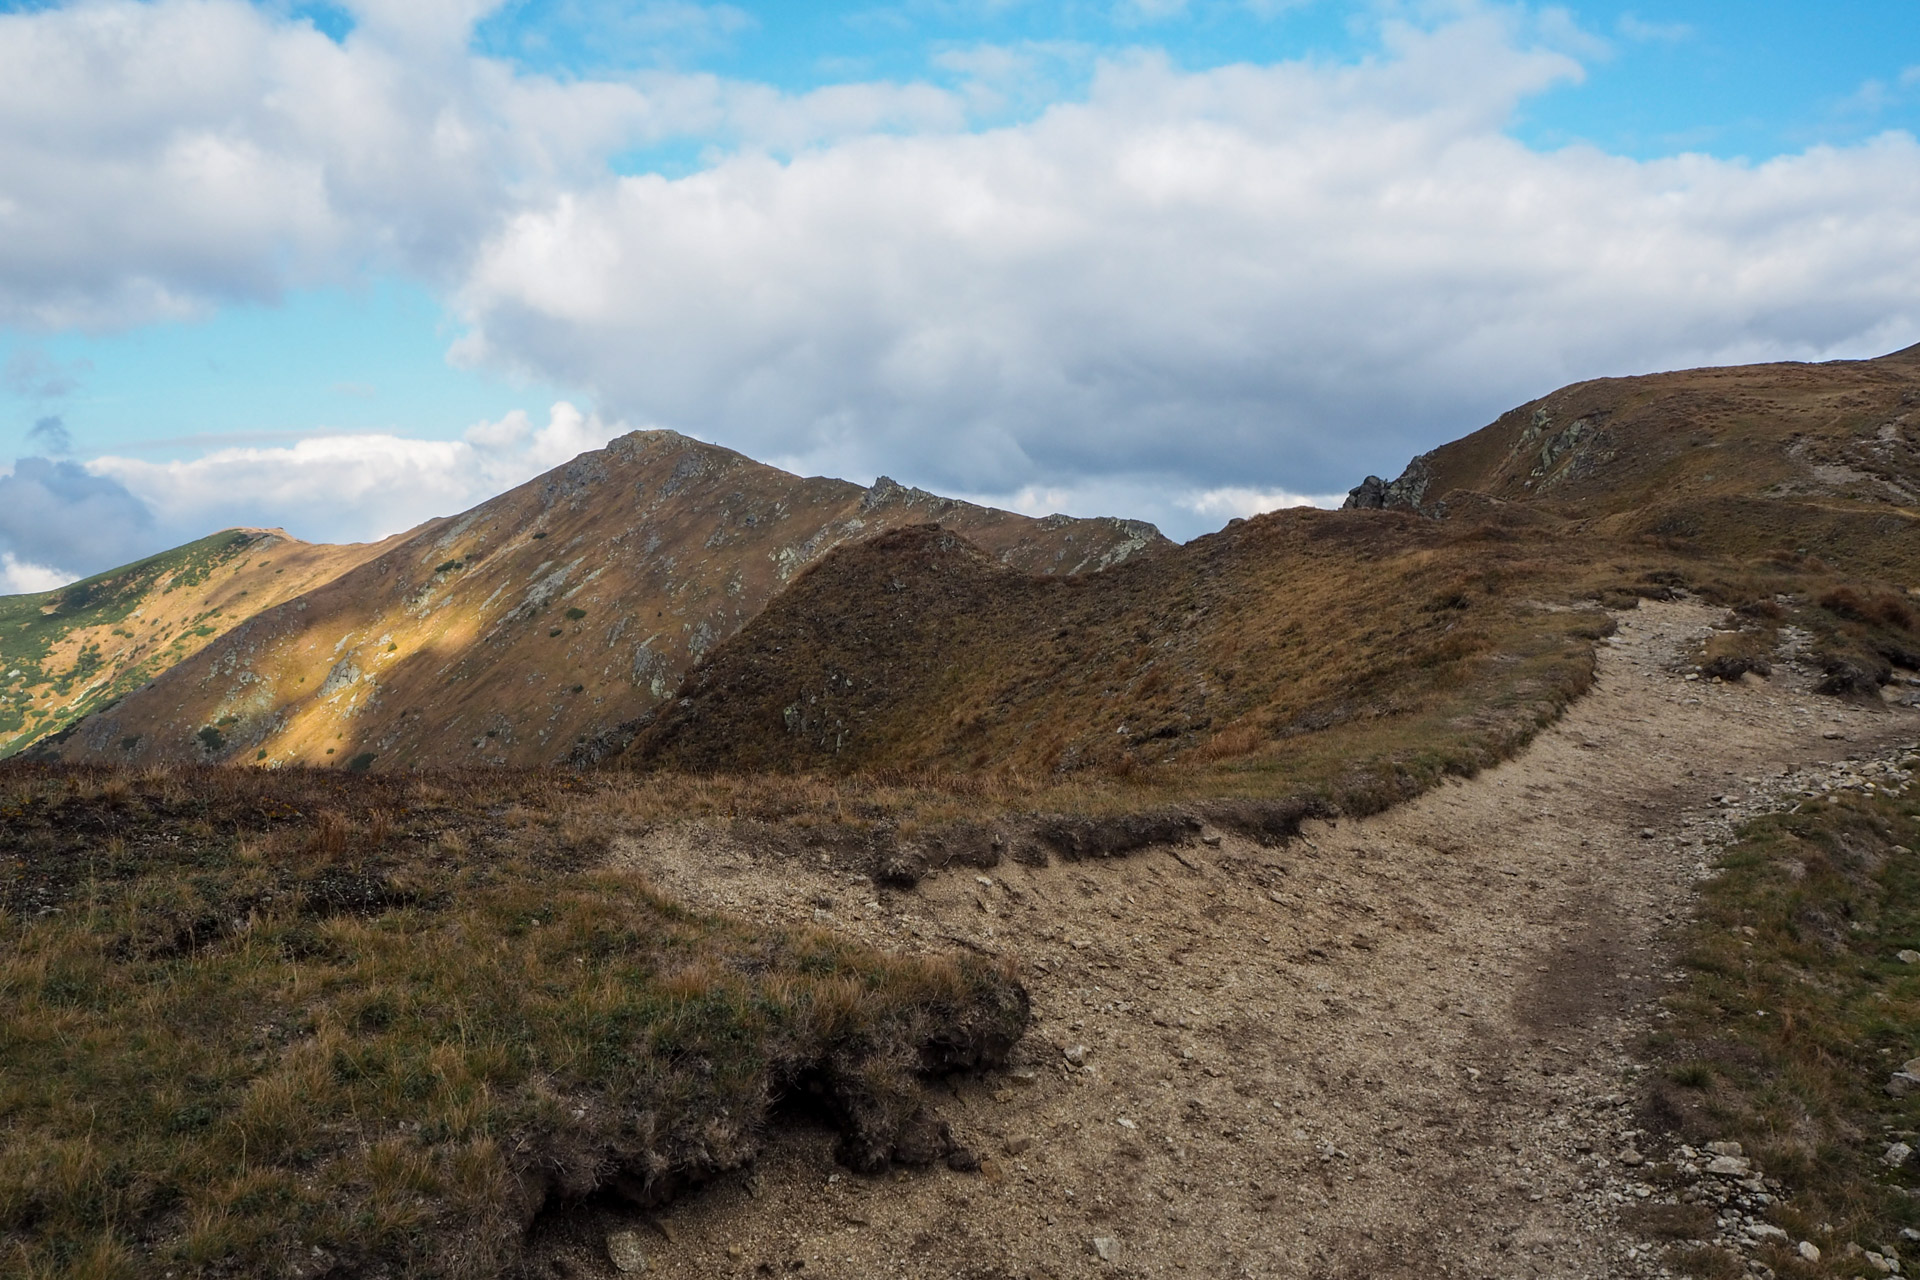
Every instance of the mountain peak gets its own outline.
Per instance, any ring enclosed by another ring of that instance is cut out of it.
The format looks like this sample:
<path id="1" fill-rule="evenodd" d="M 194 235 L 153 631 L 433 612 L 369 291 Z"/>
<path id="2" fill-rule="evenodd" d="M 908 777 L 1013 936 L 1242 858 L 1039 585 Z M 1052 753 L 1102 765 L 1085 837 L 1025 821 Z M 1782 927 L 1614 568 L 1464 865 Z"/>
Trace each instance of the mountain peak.
<path id="1" fill-rule="evenodd" d="M 868 488 L 838 479 L 796 476 L 670 429 L 629 432 L 461 515 L 434 520 L 362 557 L 333 581 L 256 614 L 139 690 L 77 726 L 61 752 L 121 760 L 387 765 L 544 764 L 595 751 L 674 694 L 687 671 L 754 616 L 798 574 L 839 546 L 904 526 L 936 522 L 961 534 L 1007 568 L 1042 575 L 1090 572 L 1169 545 L 1150 525 L 1122 521 L 1027 517 L 950 499 L 883 478 Z"/>

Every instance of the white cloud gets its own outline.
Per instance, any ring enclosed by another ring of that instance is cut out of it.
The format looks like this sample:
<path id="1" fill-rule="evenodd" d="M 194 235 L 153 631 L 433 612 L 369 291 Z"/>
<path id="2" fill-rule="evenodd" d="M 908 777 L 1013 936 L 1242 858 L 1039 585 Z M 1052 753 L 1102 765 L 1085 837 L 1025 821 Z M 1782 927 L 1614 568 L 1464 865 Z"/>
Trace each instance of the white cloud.
<path id="1" fill-rule="evenodd" d="M 1208 490 L 1170 488 L 1165 475 L 1101 475 L 1053 485 L 1027 485 L 1005 491 L 964 491 L 952 495 L 974 502 L 1040 518 L 1053 513 L 1118 515 L 1153 522 L 1171 536 L 1183 539 L 1221 527 L 1229 520 L 1297 506 L 1338 507 L 1347 494 L 1303 494 L 1230 485 Z"/>
<path id="2" fill-rule="evenodd" d="M 658 69 L 617 78 L 546 78 L 467 51 L 469 33 L 494 0 L 354 0 L 357 28 L 342 42 L 238 0 L 87 0 L 0 18 L 0 324 L 51 327 L 123 325 L 385 269 L 413 273 L 449 291 L 470 329 L 453 354 L 580 390 L 610 421 L 661 422 L 795 468 L 1094 511 L 1153 515 L 1181 536 L 1272 497 L 1336 492 L 1535 394 L 1580 377 L 1713 362 L 1871 354 L 1920 339 L 1920 146 L 1904 132 L 1752 165 L 1690 154 L 1642 162 L 1586 148 L 1536 152 L 1506 133 L 1528 98 L 1575 81 L 1607 47 L 1556 10 L 1455 1 L 1374 10 L 1448 17 L 1381 20 L 1377 51 L 1358 60 L 1182 71 L 1147 54 L 1101 64 L 1085 94 L 1013 126 L 967 131 L 1010 103 L 1018 66 L 1079 72 L 1074 49 L 950 50 L 939 69 L 960 84 L 833 84 L 807 94 Z M 99 458 L 91 471 L 125 487 L 163 529 L 193 536 L 234 520 L 287 523 L 304 536 L 364 538 L 477 499 L 606 425 L 557 412 L 544 427 L 512 417 L 447 443 L 368 435 L 216 451 L 177 463 Z M 682 178 L 610 176 L 607 157 L 688 137 L 717 149 L 704 169 Z M 645 12 L 726 32 L 727 13 L 667 2 Z"/>
<path id="3" fill-rule="evenodd" d="M 655 71 L 621 80 L 554 80 L 465 52 L 471 27 L 497 0 L 353 0 L 357 25 L 343 43 L 237 0 L 89 0 L 66 7 L 0 15 L 0 324 L 48 329 L 107 328 L 194 315 L 223 301 L 273 299 L 289 288 L 343 281 L 370 271 L 405 271 L 444 285 L 458 278 L 479 239 L 514 210 L 604 174 L 608 155 L 689 136 L 786 150 L 873 129 L 952 129 L 966 122 L 960 96 L 928 85 L 834 84 L 800 96 L 707 75 Z M 689 19 L 693 5 L 649 9 L 656 24 Z M 725 6 L 700 10 L 710 24 L 729 25 Z"/>
<path id="4" fill-rule="evenodd" d="M 185 460 L 158 462 L 121 456 L 101 456 L 86 465 L 89 471 L 116 484 L 141 502 L 156 524 L 155 547 L 169 545 L 231 525 L 280 526 L 310 541 L 368 541 L 405 529 L 433 516 L 457 513 L 588 450 L 598 448 L 624 430 L 564 402 L 554 405 L 545 424 L 537 427 L 519 410 L 496 422 L 475 424 L 456 442 L 412 439 L 383 434 L 345 435 L 305 439 L 284 447 L 223 448 Z"/>
<path id="5" fill-rule="evenodd" d="M 75 580 L 81 575 L 23 561 L 10 552 L 0 552 L 0 595 L 33 594 L 49 591 Z"/>
<path id="6" fill-rule="evenodd" d="M 1182 500 L 1180 505 L 1197 514 L 1217 521 L 1232 518 L 1246 518 L 1272 511 L 1298 507 L 1335 508 L 1346 499 L 1346 493 L 1306 495 L 1279 490 L 1266 490 L 1235 486 L 1226 486 L 1193 494 Z"/>
<path id="7" fill-rule="evenodd" d="M 1579 377 L 1717 362 L 1871 354 L 1920 338 L 1920 147 L 1901 133 L 1753 165 L 1692 155 L 1642 162 L 1584 148 L 1535 152 L 1502 132 L 1517 102 L 1580 72 L 1499 14 L 1481 14 L 1434 31 L 1390 30 L 1390 56 L 1356 66 L 1290 65 L 1184 74 L 1150 58 L 1104 66 L 1086 103 L 1057 106 L 1033 122 L 971 135 L 855 138 L 781 160 L 742 153 L 686 178 L 635 177 L 579 188 L 515 217 L 485 246 L 460 297 L 473 330 L 460 353 L 589 389 L 607 412 L 676 426 L 800 469 L 858 476 L 882 472 L 951 492 L 1088 491 L 1097 478 L 1159 474 L 1161 489 L 1335 492 L 1488 419 L 1501 409 Z"/>
<path id="8" fill-rule="evenodd" d="M 458 104 L 447 104 L 409 61 L 357 34 L 344 49 L 305 25 L 280 22 L 235 0 L 163 0 L 154 4 L 106 2 L 0 17 L 0 166 L 8 202 L 0 212 L 0 323 L 58 328 L 93 327 L 191 314 L 211 299 L 272 297 L 289 285 L 336 278 L 373 259 L 425 266 L 475 235 L 476 197 L 496 181 Z"/>

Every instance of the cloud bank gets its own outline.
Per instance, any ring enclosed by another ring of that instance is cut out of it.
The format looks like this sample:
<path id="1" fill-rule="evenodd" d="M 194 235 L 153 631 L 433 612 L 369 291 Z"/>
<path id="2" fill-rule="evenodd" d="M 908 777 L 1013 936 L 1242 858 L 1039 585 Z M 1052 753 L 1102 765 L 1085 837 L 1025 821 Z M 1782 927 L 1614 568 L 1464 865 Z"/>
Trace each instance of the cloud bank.
<path id="1" fill-rule="evenodd" d="M 1162 476 L 1169 491 L 1230 485 L 1334 491 L 1568 380 L 1600 374 L 1762 359 L 1874 354 L 1920 337 L 1920 148 L 1905 134 L 1753 165 L 1692 155 L 1645 163 L 1580 148 L 1537 153 L 1501 132 L 1521 100 L 1581 74 L 1568 56 L 1517 44 L 1508 22 L 1488 15 L 1431 32 L 1400 30 L 1386 59 L 1359 67 L 1283 66 L 1182 73 L 1149 56 L 1104 67 L 1087 102 L 1055 107 L 1030 124 L 959 136 L 863 137 L 784 159 L 742 153 L 688 178 L 630 177 L 567 193 L 515 217 L 483 247 L 458 297 L 473 331 L 461 353 L 588 389 L 609 412 L 695 427 L 748 452 L 812 469 L 912 471 L 920 484 L 996 494 L 1036 483 L 1066 492 L 1120 477 Z"/>
<path id="2" fill-rule="evenodd" d="M 1142 515 L 1185 537 L 1239 514 L 1341 489 L 1578 377 L 1747 360 L 1873 355 L 1920 339 L 1920 145 L 1904 133 L 1752 163 L 1687 154 L 1645 162 L 1584 147 L 1534 151 L 1506 132 L 1530 98 L 1577 84 L 1597 45 L 1555 12 L 1457 3 L 1435 24 L 1384 21 L 1368 58 L 1182 71 L 1147 49 L 1102 62 L 1083 96 L 989 128 L 969 113 L 1000 108 L 1011 49 L 944 58 L 958 85 L 844 83 L 802 95 L 663 68 L 557 80 L 469 50 L 487 0 L 356 0 L 356 28 L 342 40 L 235 0 L 100 0 L 0 18 L 0 325 L 46 330 L 133 325 L 312 284 L 396 271 L 434 283 L 465 326 L 453 358 L 574 388 L 597 411 L 493 424 L 454 442 L 353 435 L 166 463 L 99 457 L 80 471 L 135 498 L 154 538 L 246 521 L 297 524 L 304 537 L 369 538 L 487 494 L 562 448 L 597 446 L 619 421 L 671 426 L 801 471 L 902 480 L 1017 507 Z M 687 177 L 619 176 L 613 161 L 676 140 L 711 148 Z M 107 492 L 22 462 L 5 481 L 45 504 L 110 502 Z M 32 567 L 80 564 L 80 543 L 53 560 L 49 542 L 6 531 L 0 553 Z M 5 376 L 53 397 L 72 376 L 34 357 Z"/>
<path id="3" fill-rule="evenodd" d="M 522 411 L 471 427 L 459 441 L 430 441 L 378 434 L 311 438 L 280 448 L 219 448 L 192 459 L 164 462 L 108 455 L 84 464 L 25 457 L 0 479 L 0 594 L 43 590 L 230 526 L 282 527 L 307 541 L 340 542 L 368 540 L 470 507 L 591 449 L 599 448 L 623 429 L 565 403 L 554 405 L 544 425 L 536 426 Z"/>

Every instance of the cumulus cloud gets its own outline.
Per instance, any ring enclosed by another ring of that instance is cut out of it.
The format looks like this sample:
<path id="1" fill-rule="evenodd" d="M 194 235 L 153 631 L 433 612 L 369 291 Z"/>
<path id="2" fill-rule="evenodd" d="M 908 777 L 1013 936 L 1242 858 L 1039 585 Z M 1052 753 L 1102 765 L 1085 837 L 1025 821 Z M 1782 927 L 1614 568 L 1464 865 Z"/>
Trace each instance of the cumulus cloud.
<path id="1" fill-rule="evenodd" d="M 110 476 L 95 474 L 76 462 L 30 457 L 16 461 L 10 473 L 0 477 L 0 547 L 9 580 L 45 581 L 45 574 L 64 574 L 67 580 L 132 560 L 153 550 L 154 518 L 142 501 Z"/>
<path id="2" fill-rule="evenodd" d="M 89 472 L 134 496 L 150 514 L 164 546 L 231 525 L 282 527 L 305 540 L 335 542 L 371 540 L 435 516 L 459 512 L 609 440 L 624 429 L 562 402 L 553 406 L 545 424 L 537 426 L 520 410 L 496 422 L 476 424 L 458 441 L 407 439 L 385 433 L 308 438 L 283 447 L 229 447 L 174 462 L 105 455 L 88 463 Z"/>
<path id="3" fill-rule="evenodd" d="M 329 280 L 384 255 L 430 265 L 437 246 L 458 245 L 495 181 L 473 125 L 392 48 L 358 35 L 343 48 L 305 24 L 282 22 L 237 0 L 165 0 L 151 4 L 110 1 L 0 16 L 0 266 L 0 322 L 50 328 L 101 327 L 191 314 L 210 300 L 271 298 L 291 285 Z"/>
<path id="4" fill-rule="evenodd" d="M 668 69 L 551 78 L 469 49 L 496 0 L 350 0 L 356 25 L 341 41 L 242 0 L 91 0 L 0 19 L 0 324 L 61 328 L 129 324 L 369 271 L 402 270 L 446 290 L 468 328 L 453 355 L 579 390 L 608 421 L 660 422 L 799 470 L 867 479 L 878 473 L 1007 505 L 1148 515 L 1183 536 L 1265 502 L 1340 491 L 1553 386 L 1582 377 L 1715 362 L 1873 354 L 1920 339 L 1920 146 L 1905 132 L 1752 164 L 1689 154 L 1642 161 L 1581 147 L 1539 152 L 1508 135 L 1528 98 L 1574 82 L 1608 47 L 1555 9 L 1454 3 L 1376 10 L 1450 14 L 1433 25 L 1382 19 L 1377 50 L 1360 59 L 1184 71 L 1146 52 L 1101 63 L 1083 94 L 1002 128 L 976 126 L 1012 103 L 1009 67 L 1077 65 L 1072 50 L 949 50 L 940 69 L 961 84 L 834 84 L 803 94 Z M 611 429 L 571 409 L 541 425 L 510 418 L 444 443 L 385 436 L 331 437 L 163 463 L 106 457 L 88 465 L 151 511 L 156 534 L 235 522 L 286 523 L 304 536 L 366 538 L 486 495 L 564 443 Z M 608 158 L 689 137 L 716 150 L 688 177 L 613 176 Z M 632 12 L 659 26 L 726 35 L 728 10 L 667 1 Z M 22 369 L 18 383 L 53 397 L 65 375 Z M 1617 33 L 1635 41 L 1675 35 L 1627 23 Z"/>
<path id="5" fill-rule="evenodd" d="M 1227 521 L 1290 507 L 1336 507 L 1345 500 L 1346 493 L 1302 494 L 1284 490 L 1229 486 L 1207 489 L 1180 486 L 1163 473 L 1093 476 L 1051 484 L 1030 484 L 1006 491 L 970 490 L 957 492 L 952 496 L 1036 517 L 1057 513 L 1118 515 L 1152 522 L 1171 536 L 1184 539 L 1222 527 Z"/>
<path id="6" fill-rule="evenodd" d="M 786 149 L 876 128 L 955 127 L 965 119 L 960 97 L 928 85 L 841 84 L 798 95 L 706 75 L 655 71 L 619 79 L 557 80 L 466 51 L 474 23 L 499 6 L 497 0 L 351 0 L 354 27 L 343 41 L 239 0 L 97 0 L 0 17 L 0 325 L 50 329 L 102 329 L 189 316 L 228 300 L 272 300 L 291 288 L 342 282 L 368 271 L 403 271 L 443 285 L 457 280 L 476 244 L 514 210 L 604 173 L 609 155 L 687 137 Z M 692 6 L 660 5 L 637 14 L 663 31 L 693 20 Z M 725 8 L 703 12 L 709 25 L 727 26 Z"/>
<path id="7" fill-rule="evenodd" d="M 1755 165 L 1694 155 L 1642 162 L 1585 148 L 1536 152 L 1503 132 L 1521 100 L 1582 75 L 1579 64 L 1503 13 L 1479 13 L 1438 29 L 1390 28 L 1388 56 L 1351 66 L 1296 64 L 1184 73 L 1151 56 L 1105 65 L 1085 102 L 1056 106 L 1031 123 L 964 135 L 860 137 L 781 159 L 745 152 L 685 178 L 631 177 L 570 191 L 516 217 L 486 243 L 459 298 L 472 330 L 457 354 L 590 389 L 607 412 L 681 427 L 797 468 L 861 476 L 883 471 L 932 487 L 980 494 L 1087 490 L 1099 477 L 1159 476 L 1163 510 L 1181 511 L 1179 494 L 1237 488 L 1335 493 L 1516 403 L 1578 377 L 1716 362 L 1874 354 L 1920 337 L 1920 146 L 1903 133 Z"/>
<path id="8" fill-rule="evenodd" d="M 521 410 L 470 427 L 460 440 L 436 441 L 375 434 L 307 438 L 276 447 L 221 447 L 184 460 L 163 461 L 108 455 L 85 462 L 24 458 L 0 479 L 0 594 L 41 591 L 231 526 L 282 527 L 307 541 L 342 542 L 374 540 L 436 516 L 460 512 L 606 442 L 625 428 L 561 401 L 539 425 Z"/>
<path id="9" fill-rule="evenodd" d="M 1180 505 L 1196 514 L 1216 522 L 1233 518 L 1246 518 L 1272 511 L 1298 507 L 1330 508 L 1339 506 L 1347 496 L 1344 492 L 1312 495 L 1292 493 L 1284 490 L 1267 490 L 1236 486 L 1227 486 L 1191 494 L 1181 500 Z"/>
<path id="10" fill-rule="evenodd" d="M 52 590 L 74 580 L 80 575 L 22 561 L 9 552 L 0 552 L 0 595 L 27 594 L 39 593 Z"/>

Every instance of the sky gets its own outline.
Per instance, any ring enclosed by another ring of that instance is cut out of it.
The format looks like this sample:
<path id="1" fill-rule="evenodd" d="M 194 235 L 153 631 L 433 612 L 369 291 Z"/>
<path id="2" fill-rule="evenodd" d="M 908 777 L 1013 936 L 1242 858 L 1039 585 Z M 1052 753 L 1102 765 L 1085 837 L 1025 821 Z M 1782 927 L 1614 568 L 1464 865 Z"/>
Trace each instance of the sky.
<path id="1" fill-rule="evenodd" d="M 850 4 L 571 0 L 0 0 L 0 460 L 0 593 L 44 589 L 233 524 L 278 525 L 313 541 L 367 541 L 463 509 L 631 428 L 669 427 L 802 473 L 899 481 L 1024 511 L 1145 517 L 1182 540 L 1274 506 L 1336 503 L 1346 489 L 1569 381 L 1709 364 L 1872 357 L 1920 340 L 1920 3 L 1893 0 L 1500 4 L 1471 0 L 918 0 Z"/>

